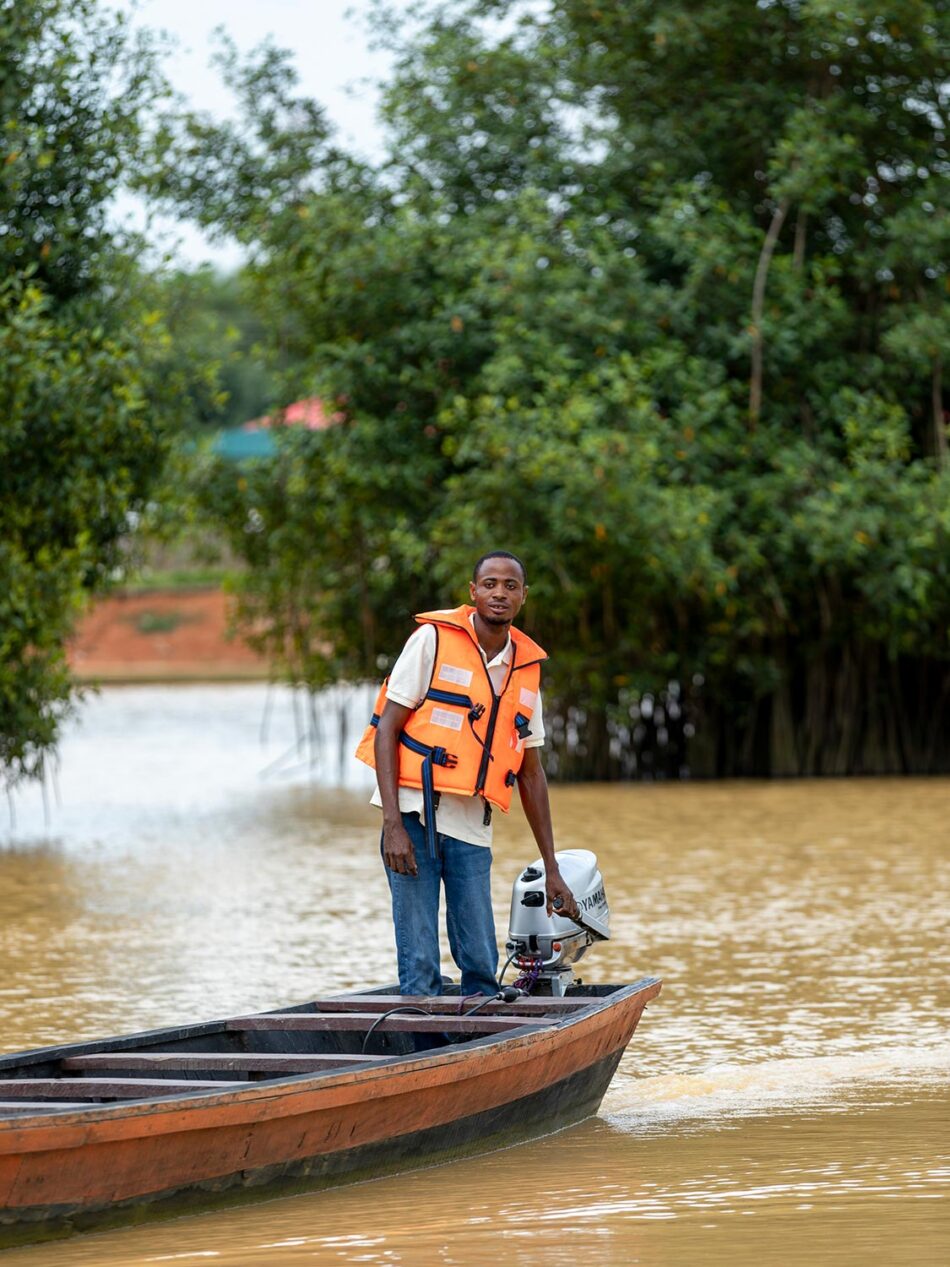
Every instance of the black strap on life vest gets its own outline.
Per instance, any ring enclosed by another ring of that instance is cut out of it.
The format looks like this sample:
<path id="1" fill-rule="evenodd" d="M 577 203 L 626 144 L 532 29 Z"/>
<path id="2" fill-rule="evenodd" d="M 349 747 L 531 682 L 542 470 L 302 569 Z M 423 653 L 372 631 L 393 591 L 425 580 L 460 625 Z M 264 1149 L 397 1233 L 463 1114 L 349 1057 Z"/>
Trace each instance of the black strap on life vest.
<path id="1" fill-rule="evenodd" d="M 438 800 L 434 789 L 433 776 L 433 766 L 437 764 L 449 768 L 454 768 L 457 764 L 458 758 L 443 747 L 426 745 L 410 737 L 403 731 L 400 735 L 400 742 L 412 751 L 422 756 L 421 775 L 425 824 L 425 833 L 429 857 L 433 860 L 438 860 L 439 852 L 436 818 Z"/>
<path id="2" fill-rule="evenodd" d="M 424 826 L 428 855 L 434 861 L 439 859 L 439 851 L 436 818 L 439 794 L 435 792 L 433 778 L 433 766 L 439 765 L 449 768 L 456 768 L 458 757 L 441 746 L 431 746 L 414 739 L 402 731 L 400 735 L 400 742 L 411 751 L 423 757 L 421 768 L 421 776 L 425 822 Z M 376 713 L 372 715 L 371 725 L 378 727 L 379 717 Z"/>

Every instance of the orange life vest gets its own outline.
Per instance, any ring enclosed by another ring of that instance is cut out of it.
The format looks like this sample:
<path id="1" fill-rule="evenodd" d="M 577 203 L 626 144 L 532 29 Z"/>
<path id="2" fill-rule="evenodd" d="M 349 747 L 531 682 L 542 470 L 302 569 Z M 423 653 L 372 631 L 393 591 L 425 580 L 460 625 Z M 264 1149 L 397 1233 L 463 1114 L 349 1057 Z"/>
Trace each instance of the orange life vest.
<path id="1" fill-rule="evenodd" d="M 541 647 L 521 631 L 511 627 L 512 657 L 502 690 L 496 695 L 471 622 L 474 607 L 464 606 L 455 609 L 422 613 L 414 618 L 420 623 L 432 624 L 436 631 L 436 656 L 427 694 L 411 714 L 400 737 L 398 784 L 423 790 L 425 803 L 426 825 L 436 809 L 433 793 L 480 794 L 488 805 L 508 812 L 514 784 L 523 761 L 524 740 L 531 734 L 530 724 L 539 691 L 541 662 L 548 657 Z M 382 684 L 373 715 L 355 754 L 375 769 L 374 732 L 386 700 L 386 683 Z"/>

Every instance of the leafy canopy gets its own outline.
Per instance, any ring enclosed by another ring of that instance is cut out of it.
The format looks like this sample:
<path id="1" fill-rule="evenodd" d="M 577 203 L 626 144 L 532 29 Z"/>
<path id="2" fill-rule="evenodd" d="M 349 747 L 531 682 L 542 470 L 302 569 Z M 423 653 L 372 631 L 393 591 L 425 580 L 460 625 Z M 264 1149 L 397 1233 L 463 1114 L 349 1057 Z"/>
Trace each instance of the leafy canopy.
<path id="1" fill-rule="evenodd" d="M 124 18 L 102 14 L 92 0 L 0 0 L 0 114 L 3 124 L 0 164 L 0 254 L 5 278 L 0 286 L 0 777 L 6 784 L 40 774 L 72 695 L 63 647 L 87 595 L 107 585 L 119 561 L 119 542 L 144 504 L 163 460 L 183 381 L 149 283 L 134 262 L 133 251 L 109 226 L 109 203 L 130 168 L 145 155 L 145 117 L 165 96 L 151 38 L 131 35 Z"/>
<path id="2" fill-rule="evenodd" d="M 942 363 L 947 317 L 947 6 L 903 0 L 881 13 L 856 0 L 645 4 L 639 0 L 552 0 L 551 4 L 481 2 L 428 5 L 429 19 L 404 38 L 383 108 L 391 130 L 389 158 L 374 171 L 334 151 L 317 107 L 293 99 L 290 69 L 275 52 L 229 72 L 248 88 L 242 124 L 221 131 L 192 119 L 166 181 L 168 196 L 254 248 L 249 278 L 283 364 L 286 396 L 319 393 L 338 411 L 338 424 L 318 434 L 287 434 L 273 465 L 201 472 L 211 510 L 251 566 L 240 584 L 245 615 L 293 679 L 316 685 L 339 675 L 375 675 L 398 648 L 413 608 L 460 600 L 470 559 L 496 544 L 526 555 L 534 584 L 526 620 L 554 654 L 547 686 L 561 722 L 560 771 L 608 776 L 687 762 L 668 718 L 642 738 L 644 691 L 690 711 L 699 727 L 689 763 L 710 773 L 946 768 L 950 752 L 928 705 L 947 711 L 950 496 Z"/>

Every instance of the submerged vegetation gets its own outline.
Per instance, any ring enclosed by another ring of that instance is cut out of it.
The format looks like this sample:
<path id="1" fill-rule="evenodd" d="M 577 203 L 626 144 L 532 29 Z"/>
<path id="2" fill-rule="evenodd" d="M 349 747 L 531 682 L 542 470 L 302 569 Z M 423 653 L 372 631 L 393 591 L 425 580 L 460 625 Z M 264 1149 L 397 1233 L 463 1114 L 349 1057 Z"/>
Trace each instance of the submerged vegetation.
<path id="1" fill-rule="evenodd" d="M 641 773 L 764 774 L 950 771 L 950 485 L 943 357 L 950 340 L 947 197 L 948 11 L 944 3 L 901 0 L 880 16 L 855 0 L 830 6 L 791 0 L 652 5 L 636 0 L 553 0 L 547 5 L 476 1 L 428 6 L 428 19 L 404 34 L 391 29 L 397 67 L 384 95 L 390 154 L 374 168 L 337 150 L 318 104 L 297 97 L 289 60 L 271 47 L 244 64 L 231 52 L 221 59 L 243 111 L 234 124 L 166 113 L 135 178 L 151 195 L 248 248 L 241 293 L 253 302 L 260 350 L 269 355 L 276 404 L 319 394 L 333 420 L 324 430 L 281 429 L 276 456 L 237 467 L 201 450 L 186 457 L 192 503 L 245 565 L 236 581 L 243 624 L 288 679 L 308 687 L 380 675 L 400 646 L 414 610 L 462 600 L 471 559 L 494 544 L 524 554 L 530 571 L 526 626 L 552 653 L 545 689 L 552 720 L 551 768 L 564 777 L 627 777 Z M 180 338 L 183 366 L 213 366 L 201 319 L 189 319 Z M 142 390 L 152 428 L 161 394 L 156 380 Z"/>

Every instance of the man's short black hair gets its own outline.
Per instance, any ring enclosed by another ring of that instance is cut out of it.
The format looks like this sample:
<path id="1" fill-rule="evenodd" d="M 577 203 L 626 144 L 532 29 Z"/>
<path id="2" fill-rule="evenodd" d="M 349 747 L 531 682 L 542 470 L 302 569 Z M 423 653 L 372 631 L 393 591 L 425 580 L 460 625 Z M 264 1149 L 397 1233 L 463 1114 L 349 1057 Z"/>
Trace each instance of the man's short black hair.
<path id="1" fill-rule="evenodd" d="M 499 558 L 504 558 L 514 561 L 519 567 L 522 573 L 523 583 L 526 587 L 527 581 L 526 568 L 522 560 L 514 554 L 505 550 L 493 550 L 479 557 L 473 568 L 472 580 L 477 583 L 479 571 L 484 563 L 490 559 Z"/>

